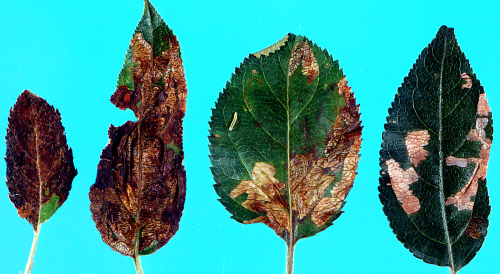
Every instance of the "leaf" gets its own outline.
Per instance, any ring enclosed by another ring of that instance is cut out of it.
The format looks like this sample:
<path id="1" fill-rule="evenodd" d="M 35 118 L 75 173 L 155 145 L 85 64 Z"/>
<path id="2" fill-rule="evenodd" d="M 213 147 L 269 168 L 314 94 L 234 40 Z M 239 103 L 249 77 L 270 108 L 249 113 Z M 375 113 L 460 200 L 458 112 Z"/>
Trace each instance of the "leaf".
<path id="1" fill-rule="evenodd" d="M 135 31 L 125 58 L 124 66 L 118 77 L 118 86 L 110 101 L 121 109 L 131 109 L 139 120 L 135 122 L 129 121 L 119 127 L 110 126 L 108 133 L 110 140 L 102 153 L 95 184 L 91 186 L 89 195 L 91 203 L 90 207 L 93 218 L 104 242 L 117 252 L 134 258 L 153 253 L 166 244 L 179 228 L 179 223 L 184 205 L 186 186 L 186 176 L 183 164 L 184 154 L 182 148 L 182 122 L 185 112 L 187 91 L 177 38 L 164 22 L 149 1 L 145 1 L 144 14 Z"/>
<path id="2" fill-rule="evenodd" d="M 256 223 L 265 223 L 292 248 L 299 239 L 314 235 L 330 226 L 340 215 L 346 197 L 353 184 L 359 159 L 361 129 L 357 105 L 338 63 L 328 53 L 304 37 L 289 34 L 276 44 L 245 59 L 219 97 L 210 122 L 210 156 L 216 191 L 221 198 L 221 202 L 237 221 L 245 224 Z"/>
<path id="3" fill-rule="evenodd" d="M 10 112 L 8 129 L 6 137 L 7 149 L 6 156 L 7 172 L 6 181 L 9 192 L 9 198 L 18 210 L 19 216 L 27 220 L 36 230 L 38 225 L 47 221 L 66 200 L 70 191 L 72 182 L 77 173 L 73 163 L 72 149 L 68 147 L 59 111 L 50 106 L 46 101 L 26 89 L 18 98 L 16 103 Z"/>
<path id="4" fill-rule="evenodd" d="M 472 259 L 480 248 L 486 236 L 490 209 L 486 181 L 486 173 L 493 136 L 492 117 L 483 88 L 470 67 L 469 62 L 461 51 L 454 34 L 454 30 L 443 25 L 429 46 L 424 49 L 398 92 L 390 109 L 384 133 L 380 159 L 381 173 L 379 190 L 384 212 L 388 217 L 391 227 L 399 240 L 417 257 L 428 263 L 450 267 L 452 271 L 458 271 Z"/>
<path id="5" fill-rule="evenodd" d="M 10 113 L 6 139 L 7 149 L 5 158 L 7 166 L 6 181 L 10 199 L 17 209 L 20 217 L 25 219 L 34 227 L 35 235 L 31 255 L 25 272 L 30 271 L 41 224 L 47 221 L 67 199 L 71 188 L 72 182 L 77 173 L 73 163 L 72 149 L 68 147 L 59 111 L 50 106 L 46 101 L 26 89 L 18 98 Z"/>

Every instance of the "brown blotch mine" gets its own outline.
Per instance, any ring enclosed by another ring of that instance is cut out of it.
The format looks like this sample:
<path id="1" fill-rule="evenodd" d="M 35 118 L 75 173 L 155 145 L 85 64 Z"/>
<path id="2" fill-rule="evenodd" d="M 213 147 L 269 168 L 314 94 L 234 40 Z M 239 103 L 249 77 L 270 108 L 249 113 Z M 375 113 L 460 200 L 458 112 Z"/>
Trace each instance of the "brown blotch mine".
<path id="1" fill-rule="evenodd" d="M 246 223 L 256 223 L 260 222 L 264 223 L 273 229 L 279 235 L 281 235 L 285 229 L 290 233 L 289 222 L 289 216 L 286 210 L 288 206 L 279 190 L 285 188 L 284 184 L 274 177 L 275 172 L 275 167 L 269 164 L 262 162 L 257 162 L 252 171 L 252 176 L 253 180 L 242 180 L 238 186 L 230 192 L 229 196 L 233 199 L 244 193 L 248 194 L 247 200 L 245 200 L 241 205 L 250 210 L 258 213 L 263 212 L 267 214 L 245 222 Z"/>
<path id="2" fill-rule="evenodd" d="M 417 168 L 418 164 L 428 156 L 428 151 L 422 148 L 427 145 L 430 138 L 430 136 L 427 130 L 420 130 L 418 131 L 409 132 L 406 138 L 405 137 L 405 142 L 410 160 L 411 163 Z"/>
<path id="3" fill-rule="evenodd" d="M 476 239 L 483 238 L 486 236 L 484 232 L 481 231 L 482 227 L 486 224 L 485 220 L 481 217 L 472 217 L 464 233 L 465 236 Z"/>
<path id="4" fill-rule="evenodd" d="M 320 201 L 324 195 L 326 188 L 334 181 L 335 177 L 331 175 L 324 174 L 323 165 L 325 158 L 320 159 L 316 161 L 312 153 L 298 155 L 290 161 L 290 186 L 292 194 L 293 205 L 293 209 L 298 212 L 299 219 L 302 219 L 308 215 L 311 211 Z"/>
<path id="5" fill-rule="evenodd" d="M 289 63 L 289 67 L 288 76 L 293 75 L 300 64 L 302 64 L 303 69 L 302 70 L 302 74 L 306 76 L 308 80 L 308 84 L 311 84 L 314 80 L 319 74 L 319 67 L 315 56 L 308 44 L 309 43 L 303 42 L 298 42 L 294 49 L 293 49 L 291 57 Z"/>
<path id="6" fill-rule="evenodd" d="M 416 182 L 420 179 L 413 167 L 407 170 L 403 170 L 400 166 L 393 158 L 385 162 L 388 168 L 388 172 L 391 180 L 391 185 L 398 200 L 402 205 L 403 210 L 409 215 L 417 212 L 420 208 L 420 204 L 418 198 L 414 196 L 409 188 L 411 184 Z"/>
<path id="7" fill-rule="evenodd" d="M 321 226 L 325 224 L 330 218 L 340 210 L 348 194 L 353 186 L 357 167 L 360 157 L 359 153 L 362 140 L 361 135 L 362 128 L 360 118 L 359 108 L 350 87 L 347 84 L 346 77 L 343 77 L 337 85 L 339 94 L 344 98 L 346 105 L 340 108 L 339 112 L 325 150 L 325 160 L 321 159 L 317 161 L 323 168 L 332 172 L 341 172 L 342 178 L 336 178 L 336 184 L 331 191 L 321 196 L 319 203 L 315 206 L 311 215 L 311 219 L 316 225 Z"/>

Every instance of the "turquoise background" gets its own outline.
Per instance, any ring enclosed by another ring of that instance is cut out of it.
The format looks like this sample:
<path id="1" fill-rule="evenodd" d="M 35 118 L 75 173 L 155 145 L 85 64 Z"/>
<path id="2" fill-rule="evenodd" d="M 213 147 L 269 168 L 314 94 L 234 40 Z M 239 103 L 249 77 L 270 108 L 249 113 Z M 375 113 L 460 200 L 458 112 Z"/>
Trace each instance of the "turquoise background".
<path id="1" fill-rule="evenodd" d="M 187 178 L 187 197 L 180 229 L 168 244 L 154 254 L 141 257 L 144 273 L 285 273 L 286 244 L 263 224 L 244 225 L 236 222 L 216 199 L 208 156 L 208 122 L 217 97 L 234 71 L 248 54 L 256 52 L 276 42 L 289 32 L 307 36 L 338 59 L 361 107 L 363 126 L 363 140 L 357 178 L 344 208 L 345 213 L 329 228 L 316 236 L 299 241 L 295 253 L 295 273 L 448 273 L 447 269 L 427 264 L 413 256 L 392 234 L 378 198 L 379 154 L 383 125 L 393 98 L 418 56 L 434 37 L 441 25 L 453 27 L 459 43 L 485 89 L 495 121 L 500 121 L 499 83 L 500 1 L 213 1 L 174 1 L 152 0 L 153 4 L 180 41 L 188 89 L 187 113 L 184 122 L 184 143 Z M 69 144 L 72 148 L 78 173 L 67 201 L 42 228 L 32 273 L 135 273 L 132 259 L 116 253 L 103 243 L 90 214 L 88 192 L 95 179 L 100 153 L 108 141 L 107 131 L 110 124 L 117 126 L 134 117 L 132 111 L 121 111 L 109 102 L 133 32 L 142 15 L 143 1 L 38 1 L 2 0 L 0 12 L 0 136 L 5 136 L 9 111 L 22 91 L 27 88 L 60 110 Z M 0 189 L 0 273 L 18 273 L 24 269 L 32 241 L 33 228 L 19 217 L 7 194 L 5 183 Z M 495 138 L 487 177 L 492 209 L 489 231 L 483 246 L 474 259 L 460 273 L 498 273 L 500 230 L 499 144 Z M 5 174 L 6 164 L 0 160 L 0 174 Z M 0 141 L 0 155 L 5 155 L 5 143 Z"/>

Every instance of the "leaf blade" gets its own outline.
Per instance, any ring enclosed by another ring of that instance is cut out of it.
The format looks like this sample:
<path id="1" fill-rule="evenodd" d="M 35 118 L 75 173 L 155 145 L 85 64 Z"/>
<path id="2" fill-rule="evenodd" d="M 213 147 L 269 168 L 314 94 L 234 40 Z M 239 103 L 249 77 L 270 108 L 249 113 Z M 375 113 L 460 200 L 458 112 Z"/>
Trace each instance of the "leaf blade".
<path id="1" fill-rule="evenodd" d="M 163 20 L 149 1 L 145 1 L 145 5 L 143 15 L 135 31 L 125 58 L 124 66 L 118 77 L 117 88 L 109 100 L 120 109 L 130 108 L 139 120 L 135 122 L 129 121 L 119 127 L 110 126 L 108 133 L 110 141 L 102 152 L 95 184 L 91 186 L 89 194 L 92 216 L 104 242 L 114 250 L 139 262 L 138 255 L 146 255 L 154 253 L 171 239 L 179 228 L 179 223 L 184 205 L 186 186 L 186 176 L 183 164 L 184 153 L 182 147 L 182 122 L 185 112 L 187 91 L 179 44 L 176 37 Z"/>
<path id="2" fill-rule="evenodd" d="M 389 112 L 385 129 L 380 156 L 381 175 L 379 188 L 381 201 L 392 228 L 398 239 L 417 257 L 429 263 L 449 267 L 455 271 L 459 270 L 473 258 L 484 240 L 488 224 L 489 204 L 485 178 L 493 132 L 491 114 L 483 88 L 470 67 L 455 38 L 453 29 L 442 26 L 429 46 L 424 49 L 397 94 Z M 481 205 L 476 209 L 475 202 Z"/>
<path id="3" fill-rule="evenodd" d="M 6 137 L 7 149 L 6 156 L 7 172 L 6 181 L 9 191 L 9 197 L 18 210 L 19 217 L 27 219 L 36 232 L 37 226 L 48 220 L 66 200 L 71 189 L 72 180 L 77 174 L 73 161 L 72 150 L 68 147 L 59 112 L 42 99 L 26 89 L 20 96 L 10 112 L 8 129 Z"/>
<path id="4" fill-rule="evenodd" d="M 326 50 L 322 50 L 304 37 L 289 34 L 274 45 L 246 58 L 234 74 L 216 103 L 210 123 L 210 156 L 216 191 L 221 198 L 221 202 L 237 221 L 244 223 L 262 222 L 269 226 L 292 247 L 299 239 L 311 236 L 327 228 L 340 214 L 344 199 L 352 186 L 359 157 L 361 128 L 359 120 L 358 108 L 338 64 Z M 339 198 L 330 196 L 334 186 L 342 182 L 342 169 L 348 154 L 353 163 L 348 169 L 353 176 L 343 189 L 338 189 Z M 340 144 L 353 148 L 352 153 L 337 153 Z M 352 133 L 352 143 L 347 142 L 339 135 Z M 337 166 L 332 165 L 335 156 L 339 156 Z M 353 120 L 346 122 L 351 128 L 344 126 L 344 118 Z M 340 199 L 334 206 L 331 198 Z"/>

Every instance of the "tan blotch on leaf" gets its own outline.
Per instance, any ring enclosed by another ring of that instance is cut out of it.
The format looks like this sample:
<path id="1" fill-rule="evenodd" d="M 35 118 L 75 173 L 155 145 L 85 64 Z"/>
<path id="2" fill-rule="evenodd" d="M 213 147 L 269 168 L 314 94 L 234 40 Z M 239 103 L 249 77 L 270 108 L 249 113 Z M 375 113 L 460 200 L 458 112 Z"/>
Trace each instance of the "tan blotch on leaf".
<path id="1" fill-rule="evenodd" d="M 336 183 L 332 190 L 321 198 L 318 204 L 315 206 L 311 215 L 311 219 L 316 225 L 321 226 L 325 224 L 329 219 L 341 209 L 342 205 L 353 186 L 357 167 L 360 157 L 359 153 L 362 140 L 361 135 L 362 130 L 359 109 L 359 105 L 357 105 L 350 87 L 347 85 L 346 76 L 337 84 L 339 94 L 345 98 L 346 105 L 340 108 L 329 140 L 325 149 L 325 154 L 326 158 L 318 160 L 324 169 L 334 172 L 341 172 L 342 178 L 336 178 Z"/>
<path id="2" fill-rule="evenodd" d="M 488 104 L 488 100 L 485 93 L 481 93 L 483 94 L 480 94 L 479 99 L 477 111 L 477 115 L 480 116 L 488 116 L 488 115 L 491 111 L 491 109 Z"/>
<path id="3" fill-rule="evenodd" d="M 325 175 L 323 171 L 323 163 L 325 162 L 325 158 L 315 161 L 313 153 L 309 153 L 304 155 L 298 155 L 290 162 L 290 174 L 293 209 L 297 211 L 299 219 L 302 219 L 307 216 L 320 201 L 324 195 L 325 191 L 331 184 L 334 181 L 335 177 L 331 175 Z M 313 221 L 319 226 L 321 224 L 317 218 L 313 218 Z"/>
<path id="4" fill-rule="evenodd" d="M 150 102 L 154 101 L 159 91 L 158 87 L 153 88 L 153 84 L 162 79 L 165 84 L 165 88 L 168 98 L 162 98 L 170 112 L 185 112 L 185 104 L 178 104 L 177 101 L 186 101 L 186 92 L 185 94 L 186 87 L 184 77 L 184 70 L 182 64 L 182 59 L 178 56 L 179 44 L 175 36 L 168 36 L 170 49 L 162 52 L 160 56 L 153 57 L 153 48 L 143 37 L 141 33 L 136 33 L 130 42 L 133 49 L 132 61 L 137 63 L 137 66 L 132 68 L 134 80 L 137 84 L 138 98 L 141 102 L 139 109 L 151 107 Z M 146 111 L 144 110 L 138 113 Z"/>
<path id="5" fill-rule="evenodd" d="M 284 200 L 282 195 L 279 190 L 285 188 L 284 184 L 274 177 L 275 172 L 275 167 L 269 164 L 262 162 L 257 162 L 252 171 L 252 176 L 253 180 L 242 180 L 238 186 L 230 192 L 229 196 L 234 199 L 240 195 L 246 193 L 248 194 L 247 200 L 242 203 L 243 206 L 248 209 L 255 212 L 263 212 L 267 214 L 246 222 L 244 223 L 256 223 L 260 222 L 264 223 L 273 229 L 279 235 L 281 235 L 284 229 L 290 231 L 289 226 L 289 217 L 286 210 L 287 204 Z"/>
<path id="6" fill-rule="evenodd" d="M 391 185 L 399 202 L 402 203 L 402 207 L 408 215 L 415 213 L 420 209 L 420 204 L 418 198 L 414 196 L 409 188 L 409 186 L 419 180 L 419 176 L 412 167 L 407 170 L 403 170 L 400 166 L 393 158 L 385 162 L 388 168 L 388 172 L 391 180 Z"/>
<path id="7" fill-rule="evenodd" d="M 306 76 L 308 80 L 308 84 L 311 84 L 314 80 L 319 74 L 319 67 L 315 56 L 308 44 L 309 43 L 303 42 L 298 42 L 292 52 L 292 55 L 289 62 L 289 69 L 288 76 L 293 75 L 300 64 L 302 64 L 303 69 L 302 70 L 302 74 Z"/>
<path id="8" fill-rule="evenodd" d="M 417 168 L 418 164 L 428 156 L 428 151 L 422 148 L 427 145 L 430 138 L 430 136 L 427 130 L 421 130 L 417 131 L 409 132 L 406 138 L 405 137 L 405 142 L 410 160 L 411 163 Z"/>

